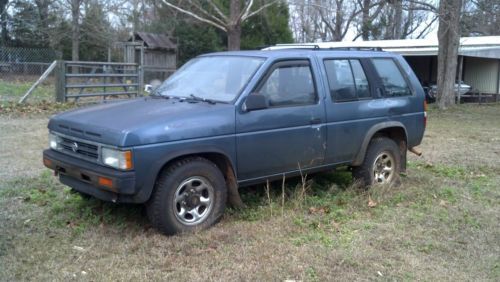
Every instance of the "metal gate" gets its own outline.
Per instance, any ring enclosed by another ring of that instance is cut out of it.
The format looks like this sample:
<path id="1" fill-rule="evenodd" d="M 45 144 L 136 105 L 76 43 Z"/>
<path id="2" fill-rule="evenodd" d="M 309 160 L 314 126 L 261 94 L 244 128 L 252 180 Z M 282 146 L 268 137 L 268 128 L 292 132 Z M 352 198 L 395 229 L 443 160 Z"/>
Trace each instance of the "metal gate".
<path id="1" fill-rule="evenodd" d="M 73 98 L 75 102 L 82 98 L 99 97 L 103 100 L 112 97 L 128 96 L 126 98 L 135 97 L 142 95 L 143 81 L 142 69 L 140 65 L 133 63 L 99 62 L 74 61 L 58 61 L 56 71 L 57 82 L 56 83 L 56 101 L 61 102 L 65 102 Z"/>

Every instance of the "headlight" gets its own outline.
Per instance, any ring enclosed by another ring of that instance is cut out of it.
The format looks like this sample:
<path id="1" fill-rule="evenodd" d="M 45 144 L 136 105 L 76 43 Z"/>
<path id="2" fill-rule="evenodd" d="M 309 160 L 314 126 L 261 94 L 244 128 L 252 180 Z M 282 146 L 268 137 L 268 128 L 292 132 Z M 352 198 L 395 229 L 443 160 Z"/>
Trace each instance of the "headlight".
<path id="1" fill-rule="evenodd" d="M 132 159 L 132 152 L 130 151 L 122 151 L 110 148 L 103 147 L 101 152 L 102 154 L 102 159 L 103 163 L 109 166 L 116 168 L 125 170 L 129 170 L 133 168 Z"/>
<path id="2" fill-rule="evenodd" d="M 61 141 L 61 138 L 55 134 L 49 133 L 49 146 L 51 149 L 58 150 L 60 149 L 60 145 L 59 145 Z"/>

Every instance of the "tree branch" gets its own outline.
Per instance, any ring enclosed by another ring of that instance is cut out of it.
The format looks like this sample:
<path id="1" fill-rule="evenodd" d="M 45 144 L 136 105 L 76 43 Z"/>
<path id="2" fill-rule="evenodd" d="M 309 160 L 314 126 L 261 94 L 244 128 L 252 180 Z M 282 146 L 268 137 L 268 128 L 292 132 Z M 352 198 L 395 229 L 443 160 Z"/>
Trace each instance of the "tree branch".
<path id="1" fill-rule="evenodd" d="M 192 17 L 202 22 L 208 23 L 209 24 L 223 31 L 227 32 L 227 27 L 211 20 L 203 17 L 190 11 L 186 10 L 171 3 L 166 0 L 162 0 L 163 3 L 172 8 L 176 10 Z"/>
<path id="2" fill-rule="evenodd" d="M 227 17 L 221 10 L 218 5 L 211 0 L 207 0 L 207 1 L 213 8 L 220 17 L 221 15 L 221 18 L 227 22 L 228 22 L 228 18 Z"/>
<path id="3" fill-rule="evenodd" d="M 215 21 L 219 24 L 224 26 L 228 25 L 226 24 L 228 23 L 211 14 L 203 8 L 203 7 L 196 3 L 199 0 L 194 1 L 190 0 L 187 1 L 201 12 L 201 13 Z"/>
<path id="4" fill-rule="evenodd" d="M 253 12 L 248 14 L 246 17 L 242 17 L 241 20 L 242 22 L 251 17 L 259 13 L 263 10 L 277 3 L 279 1 L 277 0 L 273 1 L 272 1 L 266 4 L 261 6 L 260 8 Z"/>

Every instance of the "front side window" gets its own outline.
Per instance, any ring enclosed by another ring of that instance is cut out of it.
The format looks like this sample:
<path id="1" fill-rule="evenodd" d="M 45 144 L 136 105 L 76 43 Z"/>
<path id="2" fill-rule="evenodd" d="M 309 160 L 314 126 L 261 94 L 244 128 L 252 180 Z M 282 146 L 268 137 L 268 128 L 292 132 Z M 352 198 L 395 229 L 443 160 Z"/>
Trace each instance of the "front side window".
<path id="1" fill-rule="evenodd" d="M 335 59 L 333 60 L 326 60 L 324 62 L 330 89 L 330 94 L 333 100 L 340 102 L 343 101 L 351 101 L 359 99 L 372 97 L 371 95 L 368 81 L 361 64 L 357 59 Z"/>
<path id="2" fill-rule="evenodd" d="M 284 64 L 274 68 L 266 80 L 259 89 L 256 94 L 265 96 L 268 100 L 270 107 L 289 106 L 312 104 L 316 103 L 317 99 L 312 73 L 308 63 L 304 62 L 305 63 L 291 64 Z"/>
<path id="3" fill-rule="evenodd" d="M 396 64 L 393 59 L 387 58 L 379 58 L 375 59 L 372 59 L 373 64 L 382 82 L 384 89 L 384 97 L 392 97 L 407 96 L 412 95 L 411 91 L 407 83 L 400 70 Z"/>
<path id="4" fill-rule="evenodd" d="M 230 102 L 236 98 L 256 71 L 264 61 L 262 58 L 237 56 L 211 56 L 195 58 L 187 63 L 170 77 L 158 88 L 157 92 L 161 95 L 165 95 L 173 97 L 188 98 L 192 95 L 202 98 L 225 102 Z"/>

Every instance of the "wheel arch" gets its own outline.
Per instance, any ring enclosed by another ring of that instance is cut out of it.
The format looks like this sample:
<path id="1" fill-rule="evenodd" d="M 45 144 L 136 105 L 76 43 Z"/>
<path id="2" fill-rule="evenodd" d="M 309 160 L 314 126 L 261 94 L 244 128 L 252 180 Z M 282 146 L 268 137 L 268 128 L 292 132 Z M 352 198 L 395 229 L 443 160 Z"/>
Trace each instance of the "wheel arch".
<path id="1" fill-rule="evenodd" d="M 390 121 L 377 124 L 371 127 L 368 131 L 361 145 L 360 149 L 357 154 L 352 163 L 352 166 L 358 166 L 362 164 L 364 160 L 366 152 L 371 140 L 376 137 L 383 136 L 387 137 L 395 141 L 399 147 L 401 154 L 401 171 L 404 171 L 406 168 L 406 154 L 408 137 L 407 132 L 405 127 L 402 123 L 395 121 Z"/>
<path id="2" fill-rule="evenodd" d="M 142 193 L 141 198 L 148 200 L 151 196 L 154 190 L 155 184 L 162 171 L 174 163 L 183 159 L 193 157 L 201 157 L 210 161 L 216 165 L 224 176 L 228 189 L 228 198 L 230 203 L 237 206 L 243 203 L 238 204 L 234 202 L 235 197 L 239 199 L 236 170 L 234 162 L 227 153 L 221 150 L 213 148 L 206 148 L 206 149 L 179 151 L 162 158 L 153 168 L 149 175 L 148 183 L 141 190 Z"/>

